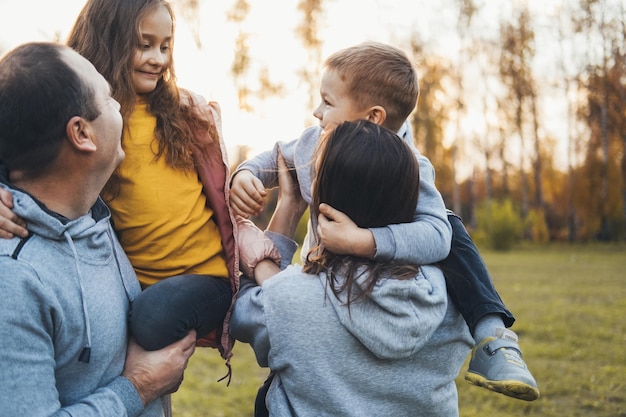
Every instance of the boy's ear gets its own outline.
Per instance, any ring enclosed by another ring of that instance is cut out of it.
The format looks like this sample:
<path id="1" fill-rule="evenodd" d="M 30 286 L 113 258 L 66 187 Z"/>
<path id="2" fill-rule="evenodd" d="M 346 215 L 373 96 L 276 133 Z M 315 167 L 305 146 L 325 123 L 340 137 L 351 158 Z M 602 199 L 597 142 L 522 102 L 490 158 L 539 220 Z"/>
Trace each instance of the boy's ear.
<path id="1" fill-rule="evenodd" d="M 384 122 L 386 119 L 386 112 L 384 108 L 381 106 L 377 105 L 372 107 L 367 111 L 367 120 L 382 126 Z"/>
<path id="2" fill-rule="evenodd" d="M 66 132 L 67 140 L 74 149 L 85 152 L 96 152 L 97 147 L 93 139 L 93 131 L 90 124 L 83 118 L 79 116 L 73 116 L 66 126 Z"/>

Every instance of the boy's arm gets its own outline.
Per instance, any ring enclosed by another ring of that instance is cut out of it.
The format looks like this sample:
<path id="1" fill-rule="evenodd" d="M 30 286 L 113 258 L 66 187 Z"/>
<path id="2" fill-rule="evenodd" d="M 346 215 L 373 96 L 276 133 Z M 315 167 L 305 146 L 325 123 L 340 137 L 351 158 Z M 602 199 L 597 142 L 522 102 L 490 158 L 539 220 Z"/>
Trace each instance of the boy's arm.
<path id="1" fill-rule="evenodd" d="M 434 169 L 429 160 L 421 155 L 417 154 L 420 168 L 420 191 L 413 222 L 386 226 L 381 228 L 359 229 L 351 220 L 341 213 L 334 210 L 333 216 L 325 219 L 320 216 L 318 224 L 318 234 L 322 243 L 333 252 L 343 254 L 350 254 L 387 261 L 405 261 L 421 264 L 430 264 L 446 258 L 450 250 L 451 238 L 451 227 L 448 221 L 445 206 L 442 198 L 434 183 Z M 365 231 L 371 234 L 370 239 Z M 320 211 L 324 214 L 321 206 Z"/>
<path id="2" fill-rule="evenodd" d="M 246 218 L 250 216 L 257 216 L 262 212 L 265 200 L 267 194 L 265 190 L 278 186 L 278 167 L 277 163 L 279 151 L 283 155 L 289 167 L 294 167 L 294 156 L 297 139 L 290 142 L 277 142 L 271 150 L 263 152 L 253 158 L 243 162 L 237 168 L 231 177 L 230 202 L 231 206 L 236 214 Z"/>

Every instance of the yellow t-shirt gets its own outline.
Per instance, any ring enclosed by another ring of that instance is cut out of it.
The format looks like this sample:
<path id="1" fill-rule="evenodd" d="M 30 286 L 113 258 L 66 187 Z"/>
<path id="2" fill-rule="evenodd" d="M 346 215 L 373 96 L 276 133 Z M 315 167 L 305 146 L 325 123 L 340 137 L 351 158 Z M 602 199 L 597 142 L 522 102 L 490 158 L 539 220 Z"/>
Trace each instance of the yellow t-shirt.
<path id="1" fill-rule="evenodd" d="M 167 164 L 164 157 L 154 159 L 159 146 L 154 136 L 156 118 L 147 111 L 147 104 L 139 103 L 131 116 L 124 133 L 124 145 L 126 156 L 119 168 L 120 183 L 117 195 L 113 200 L 104 195 L 111 209 L 113 221 L 121 243 L 142 284 L 149 285 L 162 279 L 181 274 L 204 274 L 227 278 L 228 271 L 218 228 L 213 219 L 213 211 L 206 203 L 206 198 L 202 191 L 202 185 L 195 171 L 175 169 Z"/>

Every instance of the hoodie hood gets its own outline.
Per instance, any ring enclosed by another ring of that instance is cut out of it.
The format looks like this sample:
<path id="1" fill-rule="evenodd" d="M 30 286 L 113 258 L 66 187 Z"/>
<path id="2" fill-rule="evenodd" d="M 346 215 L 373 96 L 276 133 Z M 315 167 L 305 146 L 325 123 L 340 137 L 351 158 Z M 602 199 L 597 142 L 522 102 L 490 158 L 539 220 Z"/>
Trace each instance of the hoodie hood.
<path id="1" fill-rule="evenodd" d="M 30 234 L 28 238 L 22 239 L 16 248 L 12 239 L 0 243 L 0 253 L 5 253 L 2 246 L 9 245 L 14 248 L 11 256 L 17 259 L 26 241 L 34 235 L 56 243 L 58 249 L 62 250 L 67 256 L 73 259 L 77 283 L 80 290 L 82 310 L 85 324 L 83 339 L 84 347 L 78 358 L 80 362 L 89 363 L 91 351 L 91 332 L 89 316 L 85 295 L 84 284 L 85 278 L 81 269 L 81 262 L 105 262 L 110 256 L 110 252 L 97 249 L 112 246 L 118 270 L 122 275 L 119 254 L 113 241 L 113 237 L 109 223 L 110 213 L 109 209 L 99 197 L 88 214 L 72 220 L 51 211 L 43 204 L 27 193 L 18 189 L 12 188 L 4 184 L 0 184 L 4 188 L 9 190 L 13 193 L 14 213 L 25 221 Z M 126 280 L 122 280 L 128 297 L 132 300 L 129 291 L 129 285 Z"/>
<path id="2" fill-rule="evenodd" d="M 369 296 L 351 303 L 349 310 L 346 304 L 346 296 L 345 292 L 336 297 L 323 273 L 319 278 L 325 289 L 327 299 L 333 307 L 341 324 L 369 350 L 376 356 L 383 359 L 405 358 L 415 353 L 427 342 L 440 323 L 432 317 L 442 317 L 447 307 L 447 296 L 445 290 L 445 283 L 441 274 L 424 275 L 424 269 L 433 267 L 420 267 L 419 273 L 414 278 L 401 280 L 390 278 L 381 278 Z M 363 274 L 356 279 L 354 293 L 361 291 L 367 275 Z"/>
<path id="3" fill-rule="evenodd" d="M 103 220 L 108 220 L 111 215 L 108 208 L 99 197 L 89 215 L 82 216 L 76 220 L 71 220 L 51 211 L 43 204 L 27 193 L 17 189 L 2 184 L 3 187 L 12 191 L 14 200 L 14 213 L 26 221 L 30 232 L 51 240 L 64 240 L 66 234 L 75 239 L 81 239 L 89 234 L 93 234 L 93 228 L 96 223 Z"/>

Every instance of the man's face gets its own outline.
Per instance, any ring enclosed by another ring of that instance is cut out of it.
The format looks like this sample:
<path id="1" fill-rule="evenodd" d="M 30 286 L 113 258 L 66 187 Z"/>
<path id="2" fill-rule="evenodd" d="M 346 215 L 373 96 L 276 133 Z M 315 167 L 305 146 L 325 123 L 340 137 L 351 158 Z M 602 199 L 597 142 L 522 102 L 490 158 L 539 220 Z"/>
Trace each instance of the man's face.
<path id="1" fill-rule="evenodd" d="M 346 121 L 353 121 L 367 118 L 367 111 L 358 109 L 349 95 L 346 88 L 346 84 L 335 70 L 328 70 L 323 73 L 320 89 L 321 101 L 319 105 L 314 111 L 314 116 L 320 120 L 320 126 L 324 129 L 331 128 Z"/>
<path id="2" fill-rule="evenodd" d="M 125 157 L 121 144 L 123 122 L 120 110 L 120 104 L 112 97 L 109 84 L 90 62 L 79 54 L 72 50 L 66 50 L 64 58 L 68 65 L 75 70 L 87 85 L 91 86 L 95 94 L 95 100 L 101 115 L 89 123 L 92 129 L 93 135 L 92 139 L 95 143 L 97 148 L 98 167 L 110 175 Z"/>

